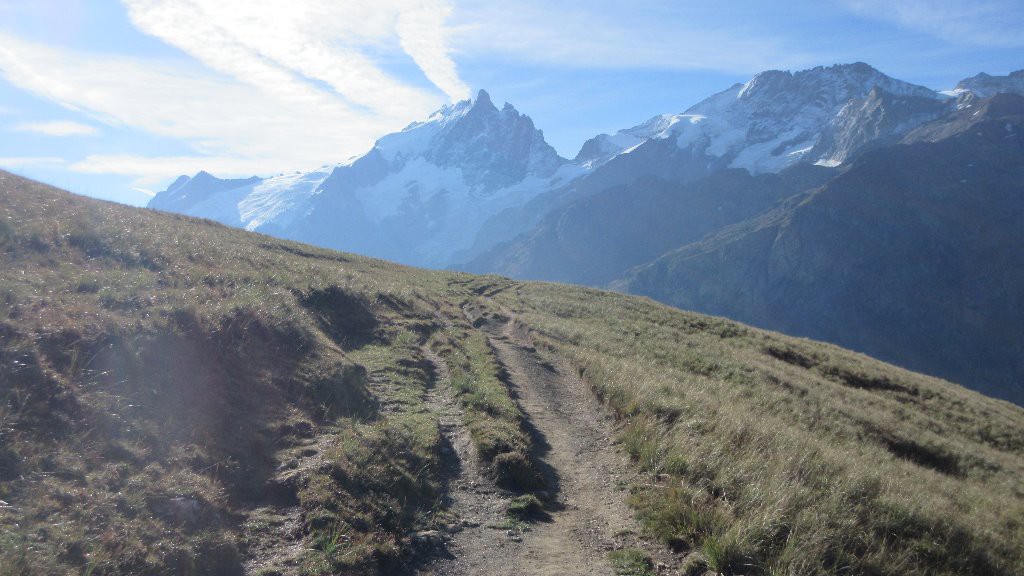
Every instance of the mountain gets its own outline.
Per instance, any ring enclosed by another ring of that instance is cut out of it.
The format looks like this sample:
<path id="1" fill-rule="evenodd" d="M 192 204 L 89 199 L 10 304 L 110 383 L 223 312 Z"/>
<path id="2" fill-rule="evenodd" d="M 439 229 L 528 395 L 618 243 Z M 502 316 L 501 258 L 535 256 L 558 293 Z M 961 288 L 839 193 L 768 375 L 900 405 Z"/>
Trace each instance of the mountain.
<path id="1" fill-rule="evenodd" d="M 211 218 L 248 229 L 418 265 L 447 267 L 478 258 L 497 244 L 510 240 L 536 226 L 546 213 L 572 201 L 649 176 L 683 184 L 725 168 L 744 168 L 754 174 L 777 172 L 798 162 L 820 161 L 833 166 L 878 142 L 886 141 L 941 113 L 951 100 L 927 89 L 895 80 L 862 63 L 794 72 L 768 71 L 678 114 L 663 115 L 612 136 L 602 135 L 588 141 L 572 162 L 558 156 L 529 119 L 507 104 L 499 111 L 484 90 L 476 98 L 445 107 L 427 119 L 380 139 L 367 154 L 330 170 L 261 179 L 219 181 L 205 173 L 179 180 L 152 200 L 150 207 Z"/>
<path id="2" fill-rule="evenodd" d="M 228 225 L 254 230 L 266 227 L 284 228 L 309 209 L 309 201 L 317 192 L 321 183 L 328 177 L 330 171 L 322 170 L 306 173 L 284 174 L 268 178 L 253 177 L 246 179 L 219 179 L 204 171 L 200 172 L 193 177 L 181 176 L 166 190 L 157 194 L 148 204 L 150 208 L 210 218 Z"/>
<path id="3" fill-rule="evenodd" d="M 999 93 L 1011 93 L 1024 94 L 1024 70 L 1019 70 L 1004 76 L 994 76 L 984 73 L 980 73 L 973 77 L 960 81 L 950 94 L 959 95 L 968 92 L 979 98 L 987 98 Z"/>
<path id="4" fill-rule="evenodd" d="M 585 143 L 575 161 L 594 170 L 573 184 L 586 192 L 563 200 L 521 236 L 478 253 L 459 268 L 475 272 L 495 272 L 519 277 L 602 285 L 672 249 L 768 209 L 783 198 L 824 182 L 830 171 L 809 169 L 809 164 L 836 168 L 867 150 L 895 142 L 912 129 L 954 110 L 953 99 L 928 89 L 892 79 L 864 63 L 823 67 L 797 72 L 768 71 L 709 98 L 678 115 L 663 115 L 613 136 L 601 135 Z"/>
<path id="5" fill-rule="evenodd" d="M 776 173 L 799 162 L 815 162 L 834 165 L 855 154 L 866 139 L 837 139 L 833 134 L 849 132 L 849 118 L 857 108 L 878 108 L 897 101 L 904 109 L 897 112 L 898 118 L 875 121 L 874 131 L 878 137 L 889 137 L 912 128 L 914 123 L 934 118 L 943 108 L 938 103 L 949 99 L 929 89 L 893 79 L 864 63 L 815 68 L 794 73 L 774 70 L 760 73 L 744 84 L 737 84 L 691 107 L 681 114 L 658 116 L 639 126 L 618 132 L 615 136 L 601 135 L 584 144 L 576 161 L 602 164 L 590 178 L 611 185 L 627 183 L 640 175 L 654 175 L 677 181 L 695 180 L 717 170 L 728 168 L 744 168 L 752 174 Z"/>
<path id="6" fill-rule="evenodd" d="M 350 575 L 486 573 L 626 573 L 663 563 L 666 573 L 810 573 L 984 575 L 1024 572 L 1024 409 L 940 380 L 901 369 L 843 349 L 663 306 L 642 298 L 583 288 L 411 268 L 260 235 L 212 222 L 82 198 L 0 171 L 0 268 L 0 327 L 0 572 L 25 576 L 57 574 Z M 871 168 L 895 169 L 961 139 L 997 150 L 1009 102 L 992 102 L 985 120 L 961 116 L 946 129 L 915 133 L 904 157 L 887 163 L 878 149 L 842 177 L 856 194 Z M 979 194 L 991 179 L 981 154 L 964 158 L 978 167 Z M 909 225 L 942 219 L 940 210 Z M 943 198 L 963 191 L 938 187 Z"/>
<path id="7" fill-rule="evenodd" d="M 626 270 L 647 263 L 671 250 L 698 240 L 716 230 L 745 220 L 772 208 L 782 200 L 813 185 L 825 182 L 835 170 L 821 166 L 801 165 L 777 174 L 752 174 L 742 169 L 724 169 L 698 181 L 681 183 L 654 177 L 642 178 L 630 184 L 614 186 L 551 211 L 526 235 L 509 244 L 501 244 L 459 267 L 465 271 L 480 273 L 498 272 L 517 278 L 567 282 L 601 286 L 621 277 Z"/>
<path id="8" fill-rule="evenodd" d="M 510 206 L 523 204 L 538 194 L 565 184 L 587 172 L 559 156 L 529 119 L 507 103 L 500 111 L 482 89 L 476 98 L 444 107 L 425 121 L 413 123 L 400 132 L 381 137 L 367 154 L 330 170 L 265 179 L 217 180 L 204 173 L 178 182 L 155 196 L 148 206 L 216 219 L 226 224 L 413 264 L 441 267 L 453 261 L 453 255 L 470 247 L 485 219 Z"/>
<path id="9" fill-rule="evenodd" d="M 1024 251 L 1024 229 L 1019 225 L 1024 214 L 1024 96 L 999 94 L 910 132 L 896 145 L 869 151 L 823 187 L 812 190 L 767 213 L 669 253 L 629 274 L 619 287 L 685 308 L 721 315 L 784 332 L 837 343 L 898 364 L 961 382 L 989 394 L 1024 404 Z"/>

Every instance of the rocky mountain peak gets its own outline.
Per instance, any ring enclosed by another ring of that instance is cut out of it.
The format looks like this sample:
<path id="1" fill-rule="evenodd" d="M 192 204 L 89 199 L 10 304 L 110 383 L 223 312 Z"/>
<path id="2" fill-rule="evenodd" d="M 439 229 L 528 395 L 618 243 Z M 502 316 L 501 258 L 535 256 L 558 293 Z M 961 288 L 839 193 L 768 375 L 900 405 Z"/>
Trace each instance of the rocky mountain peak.
<path id="1" fill-rule="evenodd" d="M 968 92 L 979 98 L 987 98 L 999 93 L 1009 93 L 1024 94 L 1024 70 L 1018 70 L 1003 76 L 992 75 L 982 72 L 972 77 L 960 81 L 953 90 L 951 94 L 960 95 Z"/>
<path id="2" fill-rule="evenodd" d="M 834 106 L 856 98 L 864 98 L 876 87 L 892 94 L 936 98 L 935 92 L 927 88 L 893 79 L 862 61 L 850 64 L 838 64 L 830 66 L 821 66 L 797 72 L 772 70 L 757 74 L 739 90 L 736 98 L 751 100 L 781 98 L 809 101 L 824 106 Z"/>

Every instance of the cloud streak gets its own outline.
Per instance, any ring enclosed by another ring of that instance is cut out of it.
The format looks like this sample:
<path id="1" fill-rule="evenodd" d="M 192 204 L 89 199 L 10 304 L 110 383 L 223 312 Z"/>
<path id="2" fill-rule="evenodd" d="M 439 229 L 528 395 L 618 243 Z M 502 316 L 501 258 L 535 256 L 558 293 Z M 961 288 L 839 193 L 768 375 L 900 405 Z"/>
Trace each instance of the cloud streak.
<path id="1" fill-rule="evenodd" d="M 317 166 L 363 152 L 384 131 L 398 129 L 410 119 L 368 114 L 348 106 L 341 98 L 326 91 L 310 90 L 287 98 L 280 93 L 270 94 L 181 62 L 98 55 L 50 47 L 0 34 L 0 70 L 9 82 L 36 95 L 115 127 L 127 127 L 189 143 L 198 152 L 190 164 L 177 157 L 173 164 L 155 158 L 149 164 L 136 160 L 119 166 L 116 161 L 128 156 L 91 156 L 73 166 L 78 170 L 168 177 L 176 174 L 165 172 L 172 164 L 180 171 L 196 171 L 208 165 L 204 156 L 217 158 L 220 165 L 231 168 L 232 173 L 259 173 Z"/>
<path id="2" fill-rule="evenodd" d="M 98 134 L 99 132 L 95 127 L 75 121 L 49 121 L 45 122 L 28 122 L 20 123 L 14 126 L 12 130 L 57 137 L 84 136 L 89 136 Z"/>
<path id="3" fill-rule="evenodd" d="M 447 43 L 450 31 L 446 29 L 446 22 L 452 11 L 452 7 L 445 2 L 438 0 L 426 0 L 415 4 L 410 8 L 400 12 L 396 27 L 402 48 L 409 54 L 431 82 L 440 88 L 454 100 L 460 100 L 470 97 L 469 87 L 459 78 L 455 64 L 449 54 Z"/>
<path id="4" fill-rule="evenodd" d="M 288 0 L 123 0 L 133 23 L 141 30 L 183 50 L 210 67 L 265 90 L 279 92 L 290 98 L 304 98 L 312 87 L 307 80 L 322 82 L 352 103 L 385 115 L 402 114 L 421 107 L 424 101 L 437 102 L 432 94 L 386 73 L 379 64 L 365 54 L 367 47 L 386 48 L 396 40 L 430 80 L 454 100 L 467 96 L 469 89 L 462 83 L 447 52 L 444 22 L 451 8 L 444 0 L 378 0 L 374 1 Z"/>
<path id="5" fill-rule="evenodd" d="M 226 175 L 250 175 L 311 168 L 342 161 L 367 150 L 375 139 L 430 114 L 447 100 L 461 98 L 469 93 L 448 53 L 448 30 L 443 26 L 451 10 L 448 0 L 354 0 L 343 2 L 324 0 L 122 0 L 131 21 L 138 29 L 184 51 L 190 58 L 145 58 L 74 50 L 31 41 L 0 31 L 0 75 L 13 85 L 113 128 L 133 130 L 165 138 L 188 145 L 195 153 L 153 158 L 134 154 L 92 154 L 70 164 L 71 171 L 130 175 L 146 185 L 182 173 L 206 169 Z M 87 135 L 96 129 L 80 123 L 22 123 L 14 129 L 57 136 Z M 422 77 L 389 75 L 382 63 L 422 70 Z"/>

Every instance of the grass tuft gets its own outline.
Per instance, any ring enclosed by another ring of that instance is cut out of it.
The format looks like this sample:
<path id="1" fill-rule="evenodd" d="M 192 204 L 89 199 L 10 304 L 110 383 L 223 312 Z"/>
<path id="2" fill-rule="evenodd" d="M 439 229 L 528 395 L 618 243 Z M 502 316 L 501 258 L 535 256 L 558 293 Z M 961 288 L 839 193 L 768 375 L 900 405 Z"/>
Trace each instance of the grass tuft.
<path id="1" fill-rule="evenodd" d="M 655 576 L 654 563 L 646 553 L 641 550 L 635 549 L 624 549 L 620 550 L 615 550 L 608 553 L 608 558 L 617 576 Z"/>

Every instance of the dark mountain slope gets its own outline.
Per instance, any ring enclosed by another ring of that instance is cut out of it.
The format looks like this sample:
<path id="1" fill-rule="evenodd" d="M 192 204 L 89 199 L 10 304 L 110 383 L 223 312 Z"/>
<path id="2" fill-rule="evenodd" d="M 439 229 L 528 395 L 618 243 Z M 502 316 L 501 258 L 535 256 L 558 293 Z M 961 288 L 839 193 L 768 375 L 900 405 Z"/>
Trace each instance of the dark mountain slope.
<path id="1" fill-rule="evenodd" d="M 619 277 L 628 269 L 647 263 L 670 250 L 698 240 L 708 234 L 766 211 L 785 198 L 826 181 L 835 171 L 823 167 L 800 165 L 778 174 L 751 175 L 744 169 L 727 169 L 692 183 L 685 184 L 654 178 L 644 178 L 630 185 L 612 187 L 552 211 L 528 236 L 495 248 L 461 268 L 471 272 L 500 272 L 517 278 L 538 279 L 595 285 L 603 285 Z"/>
<path id="2" fill-rule="evenodd" d="M 722 315 L 785 332 L 835 342 L 908 367 L 940 375 L 997 396 L 1024 403 L 1024 193 L 1024 97 L 1003 94 L 911 132 L 901 144 L 868 153 L 831 182 L 792 205 L 672 253 L 634 272 L 620 287 L 685 308 Z"/>

